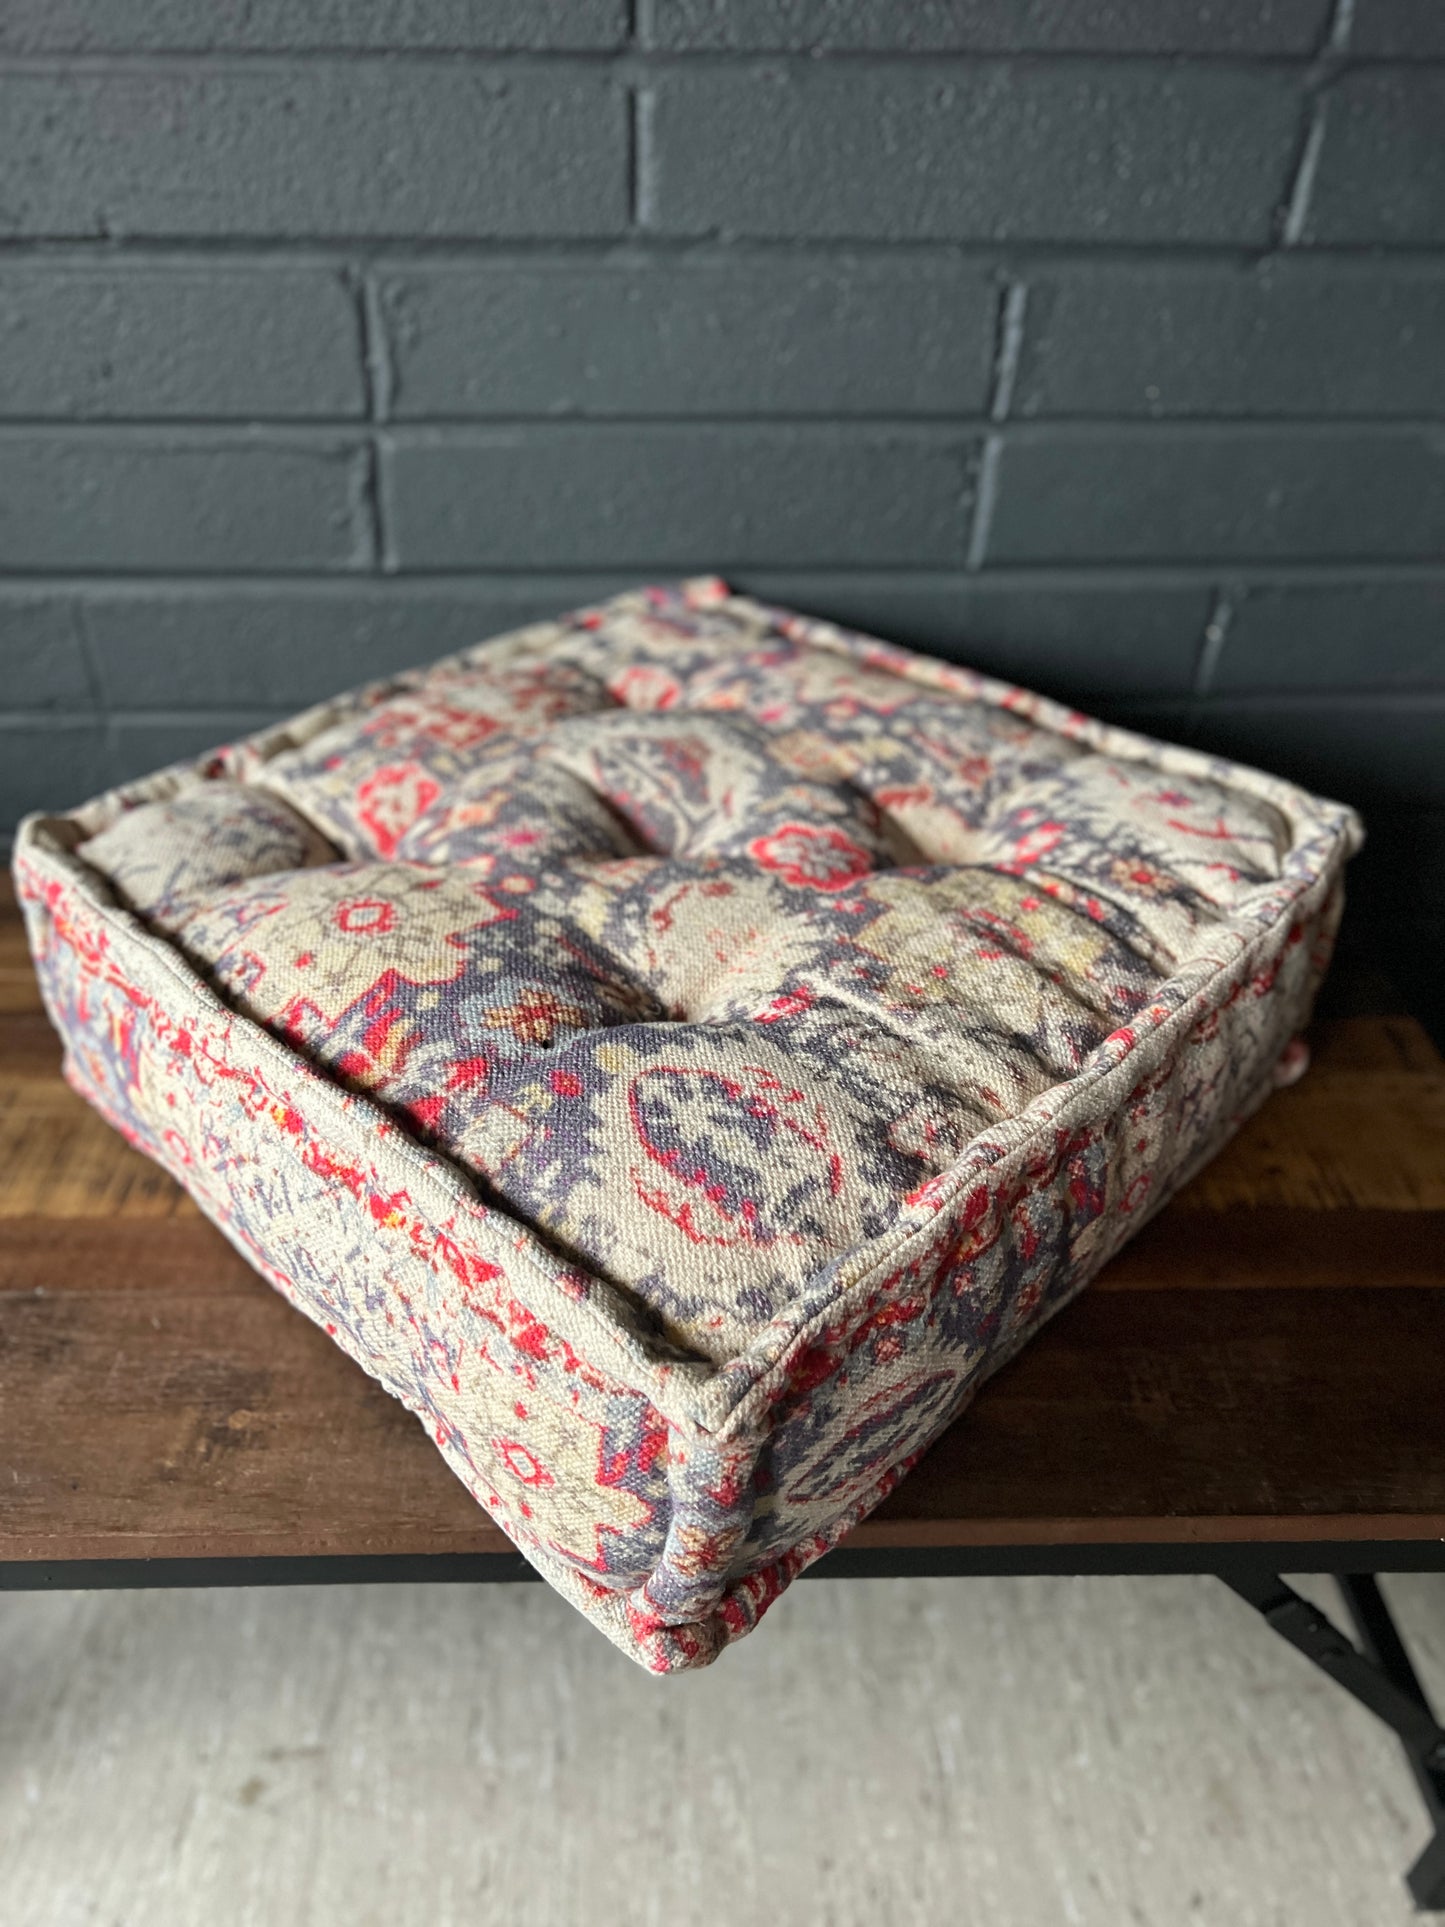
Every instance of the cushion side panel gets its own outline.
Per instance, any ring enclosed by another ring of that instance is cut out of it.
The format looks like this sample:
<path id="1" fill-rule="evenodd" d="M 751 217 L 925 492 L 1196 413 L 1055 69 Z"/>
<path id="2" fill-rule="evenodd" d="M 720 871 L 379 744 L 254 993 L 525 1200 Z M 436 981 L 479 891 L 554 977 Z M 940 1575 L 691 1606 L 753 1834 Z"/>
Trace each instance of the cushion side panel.
<path id="1" fill-rule="evenodd" d="M 188 996 L 184 969 L 156 972 L 142 937 L 127 938 L 123 916 L 98 913 L 68 871 L 29 836 L 17 853 L 17 878 L 47 1006 L 65 1041 L 67 1078 L 128 1140 L 160 1162 L 264 1275 L 423 1422 L 470 1491 L 549 1578 L 572 1574 L 564 1590 L 637 1658 L 646 1660 L 627 1618 L 626 1596 L 654 1578 L 673 1527 L 672 1474 L 693 1457 L 694 1426 L 676 1409 L 665 1415 L 645 1384 L 630 1382 L 598 1343 L 579 1278 L 576 1311 L 541 1301 L 528 1265 L 508 1249 L 504 1224 L 478 1206 L 438 1213 L 398 1151 L 403 1135 L 380 1118 L 368 1156 L 357 1156 L 357 1136 L 328 1131 L 318 1092 L 333 1104 L 339 1095 L 301 1061 L 254 1049 L 254 1028 L 214 1002 L 198 983 Z"/>
<path id="2" fill-rule="evenodd" d="M 799 1335 L 786 1357 L 737 1407 L 737 1419 L 768 1425 L 770 1437 L 759 1456 L 753 1524 L 718 1606 L 716 1634 L 725 1641 L 748 1629 L 789 1582 L 871 1511 L 999 1368 L 1207 1161 L 1270 1094 L 1281 1054 L 1306 1021 L 1333 943 L 1343 901 L 1337 874 L 1330 874 L 1176 1014 L 1166 1051 L 1139 1053 L 1119 1102 L 1096 1121 L 1035 1135 L 949 1203 L 933 1224 Z"/>

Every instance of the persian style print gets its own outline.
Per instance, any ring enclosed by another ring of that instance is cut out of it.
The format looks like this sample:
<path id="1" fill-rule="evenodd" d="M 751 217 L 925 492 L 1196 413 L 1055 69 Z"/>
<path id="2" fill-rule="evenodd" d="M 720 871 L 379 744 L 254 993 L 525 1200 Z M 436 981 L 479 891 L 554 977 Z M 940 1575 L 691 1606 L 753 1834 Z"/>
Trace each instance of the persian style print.
<path id="1" fill-rule="evenodd" d="M 1349 812 L 1269 777 L 1105 726 L 1019 690 L 739 596 L 710 580 L 632 593 L 327 704 L 284 726 L 22 830 L 16 868 L 41 978 L 74 1086 L 179 1180 L 259 1270 L 425 1422 L 454 1470 L 540 1570 L 622 1647 L 657 1672 L 705 1664 L 891 1488 L 1000 1362 L 1077 1290 L 1264 1097 L 1324 972 L 1358 825 Z"/>

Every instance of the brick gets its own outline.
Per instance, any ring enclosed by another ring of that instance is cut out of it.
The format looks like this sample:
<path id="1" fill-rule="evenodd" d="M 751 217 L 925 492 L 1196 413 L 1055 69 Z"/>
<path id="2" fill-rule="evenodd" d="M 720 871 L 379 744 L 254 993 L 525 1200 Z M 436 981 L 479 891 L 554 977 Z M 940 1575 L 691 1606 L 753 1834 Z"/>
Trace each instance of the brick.
<path id="1" fill-rule="evenodd" d="M 1445 1002 L 1438 960 L 1445 951 L 1445 812 L 1397 812 L 1373 806 L 1369 813 L 1365 846 L 1347 870 L 1345 912 L 1336 950 L 1340 960 L 1326 980 L 1320 1003 L 1321 1015 L 1348 1017 L 1379 1010 L 1381 989 L 1386 992 L 1385 1008 L 1404 1008 L 1428 1030 L 1438 1049 L 1445 1053 Z"/>
<path id="2" fill-rule="evenodd" d="M 1203 588 L 1163 588 L 1149 584 L 1120 588 L 1079 585 L 995 588 L 983 583 L 964 594 L 963 618 L 973 665 L 1073 703 L 1107 703 L 1189 692 L 1201 636 L 1208 617 L 1211 596 Z"/>
<path id="3" fill-rule="evenodd" d="M 69 594 L 0 586 L 0 689 L 5 707 L 24 710 L 89 708 L 95 697 L 87 671 L 80 619 L 74 597 Z"/>
<path id="4" fill-rule="evenodd" d="M 1382 559 L 1438 557 L 1445 516 L 1445 436 L 1438 431 L 1382 427 L 1305 430 L 1214 429 L 1206 432 L 1159 425 L 1143 430 L 1028 430 L 1007 441 L 998 469 L 996 505 L 986 550 L 987 562 Z"/>
<path id="5" fill-rule="evenodd" d="M 470 0 L 311 0 L 302 8 L 283 0 L 249 0 L 245 6 L 216 5 L 213 0 L 134 0 L 123 8 L 111 0 L 7 0 L 0 18 L 0 52 L 58 53 L 356 50 L 593 50 L 620 44 L 626 33 L 626 0 L 488 0 L 481 6 Z"/>
<path id="6" fill-rule="evenodd" d="M 191 758 L 280 719 L 281 712 L 269 708 L 179 715 L 86 715 L 63 718 L 13 712 L 0 714 L 0 842 L 8 842 L 20 818 L 33 810 L 60 811 L 72 808 L 111 787 L 151 773 L 183 758 Z"/>
<path id="7" fill-rule="evenodd" d="M 634 573 L 598 576 L 482 579 L 474 583 L 444 584 L 406 578 L 258 583 L 140 583 L 84 589 L 85 619 L 104 700 L 111 705 L 148 709 L 301 708 L 353 685 L 426 662 L 523 624 L 601 599 L 636 582 Z"/>
<path id="8" fill-rule="evenodd" d="M 1303 235 L 1306 242 L 1440 245 L 1445 239 L 1445 144 L 1440 131 L 1445 124 L 1445 70 L 1423 67 L 1366 69 L 1344 75 L 1325 98 L 1325 135 Z"/>
<path id="9" fill-rule="evenodd" d="M 1347 900 L 1342 939 L 1370 958 L 1397 992 L 1400 1004 L 1428 1031 L 1438 1051 L 1445 1055 L 1445 994 L 1440 983 L 1439 958 L 1445 951 L 1445 915 L 1438 907 L 1444 898 L 1438 893 L 1433 900 L 1434 908 L 1423 904 L 1417 888 L 1407 888 L 1403 894 L 1369 901 L 1361 895 L 1360 866 L 1369 861 L 1370 845 L 1350 867 L 1355 896 Z"/>
<path id="10" fill-rule="evenodd" d="M 159 582 L 60 586 L 33 594 L 56 621 L 79 600 L 105 704 L 145 709 L 299 708 L 351 685 L 422 663 L 522 624 L 594 602 L 637 583 L 633 569 L 588 575 L 512 576 L 440 581 L 424 577 L 263 583 Z M 1162 587 L 1146 576 L 1127 586 L 1087 581 L 1001 584 L 960 576 L 744 570 L 734 577 L 744 591 L 1025 682 L 1070 700 L 1152 697 L 1186 691 L 1212 594 L 1208 587 Z"/>
<path id="11" fill-rule="evenodd" d="M 1445 806 L 1445 762 L 1439 751 L 1445 739 L 1445 697 L 1371 698 L 1311 698 L 1303 696 L 1248 702 L 1212 701 L 1199 708 L 1193 737 L 1201 746 L 1271 770 L 1366 810 L 1373 806 L 1425 808 Z"/>
<path id="12" fill-rule="evenodd" d="M 1431 909 L 1445 916 L 1445 809 L 1392 811 L 1387 807 L 1372 812 L 1365 849 L 1350 869 L 1350 880 L 1356 894 L 1378 895 L 1393 894 L 1398 900 L 1414 893 L 1417 911 Z"/>
<path id="13" fill-rule="evenodd" d="M 1397 916 L 1382 916 L 1374 921 L 1375 953 L 1385 960 L 1391 979 L 1398 984 L 1405 1008 L 1423 1025 L 1439 1052 L 1445 1055 L 1445 996 L 1442 992 L 1438 961 L 1445 949 L 1445 914 L 1421 912 L 1418 896 L 1412 896 L 1401 905 Z"/>
<path id="14" fill-rule="evenodd" d="M 1445 575 L 1399 582 L 1252 587 L 1236 603 L 1212 686 L 1217 693 L 1254 690 L 1378 690 L 1445 687 Z"/>
<path id="15" fill-rule="evenodd" d="M 764 602 L 799 610 L 947 659 L 958 660 L 962 632 L 961 603 L 967 580 L 960 574 L 913 574 L 897 571 L 835 573 L 783 569 L 733 569 L 726 579 L 739 590 Z"/>
<path id="16" fill-rule="evenodd" d="M 987 270 L 904 260 L 882 264 L 789 261 L 692 264 L 663 258 L 646 265 L 512 263 L 461 267 L 416 266 L 384 272 L 380 283 L 393 369 L 392 414 L 401 418 L 513 414 L 680 415 L 747 413 L 979 413 L 989 393 L 999 293 Z"/>
<path id="17" fill-rule="evenodd" d="M 1191 706 L 1183 700 L 1170 703 L 1111 697 L 1099 700 L 1095 713 L 1103 720 L 1166 743 L 1187 742 Z"/>
<path id="18" fill-rule="evenodd" d="M 751 592 L 1014 681 L 1070 702 L 1112 702 L 1188 692 L 1212 597 L 1208 587 L 1163 586 L 1144 577 L 1131 584 L 1024 579 L 1005 584 L 968 577 L 917 580 L 893 575 L 810 575 L 764 572 L 737 578 Z"/>
<path id="19" fill-rule="evenodd" d="M 104 724 L 97 716 L 64 718 L 32 714 L 0 713 L 0 838 L 7 842 L 20 818 L 33 811 L 59 811 L 75 805 L 98 793 L 107 785 Z"/>
<path id="20" fill-rule="evenodd" d="M 780 236 L 1264 243 L 1297 140 L 1299 110 L 1294 77 L 1280 70 L 1107 61 L 1033 65 L 933 61 L 924 67 L 817 62 L 804 67 L 666 71 L 654 79 L 642 162 L 644 209 L 662 231 Z"/>
<path id="21" fill-rule="evenodd" d="M 335 273 L 281 267 L 84 265 L 25 260 L 0 266 L 0 415 L 69 418 L 136 417 L 355 417 L 365 412 L 359 332 L 354 300 Z"/>
<path id="22" fill-rule="evenodd" d="M 1038 51 L 1305 54 L 1317 46 L 1328 17 L 1328 0 L 1277 0 L 1247 7 L 1208 5 L 1199 0 L 1043 0 L 887 0 L 642 0 L 641 26 L 644 44 L 664 50 L 797 51 Z"/>
<path id="23" fill-rule="evenodd" d="M 214 749 L 283 719 L 286 712 L 269 707 L 234 711 L 213 711 L 178 715 L 115 714 L 107 719 L 102 767 L 103 785 L 107 787 L 143 777 L 180 760 L 197 758 Z"/>
<path id="24" fill-rule="evenodd" d="M 1385 58 L 1445 58 L 1445 11 L 1436 0 L 1355 0 L 1355 13 L 1348 44 L 1352 53 Z"/>
<path id="25" fill-rule="evenodd" d="M 966 552 L 976 446 L 966 435 L 887 429 L 668 427 L 599 427 L 480 431 L 452 436 L 424 431 L 388 438 L 385 491 L 402 568 L 502 566 L 655 569 L 757 565 L 957 565 Z"/>
<path id="26" fill-rule="evenodd" d="M 365 519 L 357 505 L 364 475 L 362 451 L 342 443 L 281 444 L 251 437 L 169 433 L 53 434 L 13 431 L 0 437 L 0 567 L 39 569 L 103 569 L 344 568 L 365 560 Z"/>
<path id="27" fill-rule="evenodd" d="M 1247 270 L 1231 265 L 1102 265 L 1030 269 L 1024 347 L 1015 387 L 1014 412 L 1021 416 L 1404 415 L 1445 410 L 1445 273 L 1398 263 L 1348 263 L 1271 259 Z"/>
<path id="28" fill-rule="evenodd" d="M 0 232 L 16 236 L 400 236 L 587 235 L 618 230 L 628 219 L 626 104 L 623 92 L 601 68 L 558 65 L 543 69 L 469 63 L 310 61 L 290 64 L 171 62 L 145 67 L 11 70 L 0 75 Z"/>

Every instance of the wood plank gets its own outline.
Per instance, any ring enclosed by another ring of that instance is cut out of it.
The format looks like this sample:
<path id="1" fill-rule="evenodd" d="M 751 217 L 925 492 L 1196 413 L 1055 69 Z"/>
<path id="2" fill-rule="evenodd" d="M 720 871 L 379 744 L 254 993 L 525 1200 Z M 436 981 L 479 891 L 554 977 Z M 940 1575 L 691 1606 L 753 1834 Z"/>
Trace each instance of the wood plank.
<path id="1" fill-rule="evenodd" d="M 856 1537 L 859 1544 L 1073 1543 L 1083 1520 L 1095 1541 L 1230 1541 L 1259 1534 L 1349 1538 L 1445 1536 L 1445 1455 L 1439 1448 L 1438 1379 L 1445 1287 L 1430 1291 L 1088 1293 L 1005 1369 Z M 443 1464 L 421 1427 L 281 1299 L 260 1286 L 223 1304 L 203 1294 L 152 1289 L 13 1297 L 3 1303 L 4 1446 L 0 1446 L 0 1558 L 206 1557 L 504 1549 L 504 1543 Z"/>
<path id="2" fill-rule="evenodd" d="M 0 1015 L 0 1073 L 7 1084 L 50 1081 L 58 1077 L 62 1058 L 62 1047 L 58 1034 L 41 1008 L 28 1011 L 11 1011 Z"/>
<path id="3" fill-rule="evenodd" d="M 51 1217 L 12 1217 L 0 1223 L 0 1316 L 4 1316 L 8 1294 L 23 1298 L 127 1294 L 181 1295 L 200 1300 L 273 1293 L 270 1285 L 173 1184 L 178 1210 L 161 1225 L 144 1216 L 114 1220 L 94 1215 L 63 1220 Z"/>
<path id="4" fill-rule="evenodd" d="M 38 985 L 18 925 L 8 919 L 0 920 L 0 1013 L 12 1015 L 40 1013 L 43 1008 Z"/>
<path id="5" fill-rule="evenodd" d="M 1149 1225 L 1099 1276 L 1091 1290 L 1135 1293 L 1204 1290 L 1425 1289 L 1445 1286 L 1445 1214 L 1244 1210 L 1221 1214 L 1193 1214 L 1176 1204 Z M 210 1296 L 269 1288 L 163 1172 L 115 1139 L 140 1185 L 128 1196 L 115 1187 L 116 1209 L 65 1215 L 33 1213 L 0 1218 L 0 1292 L 100 1292 L 162 1290 Z M 143 1186 L 153 1176 L 154 1196 Z"/>
<path id="6" fill-rule="evenodd" d="M 1310 1210 L 1297 1207 L 1241 1206 L 1225 1210 L 1191 1209 L 1187 1192 L 1136 1236 L 1096 1279 L 1093 1290 L 1150 1291 L 1214 1288 L 1334 1289 L 1344 1287 L 1430 1288 L 1445 1285 L 1445 1212 L 1417 1210 Z"/>
<path id="7" fill-rule="evenodd" d="M 1396 1070 L 1440 1075 L 1445 1063 L 1426 1029 L 1415 1017 L 1397 1012 L 1377 1012 L 1317 1020 L 1308 1033 L 1311 1049 L 1311 1076 L 1324 1071 Z"/>
<path id="8" fill-rule="evenodd" d="M 223 1317 L 206 1294 L 152 1289 L 10 1298 L 0 1314 L 0 1373 L 6 1415 L 0 1453 L 0 1559 L 250 1555 L 285 1552 L 503 1551 L 510 1545 L 449 1471 L 419 1424 L 320 1332 L 253 1276 L 248 1290 L 225 1300 Z"/>
<path id="9" fill-rule="evenodd" d="M 1354 1207 L 1382 1210 L 1445 1210 L 1445 1066 L 1422 1070 L 1346 1069 L 1320 1064 L 1297 1085 L 1275 1093 L 1183 1194 L 1190 1208 L 1223 1212 L 1241 1206 L 1288 1206 L 1332 1210 Z"/>
<path id="10" fill-rule="evenodd" d="M 149 1220 L 199 1217 L 197 1209 L 176 1184 L 153 1160 L 131 1146 L 88 1104 L 53 1075 L 45 1081 L 0 1079 L 0 1221 L 16 1218 L 91 1219 L 110 1222 L 135 1216 Z"/>
<path id="11" fill-rule="evenodd" d="M 38 1012 L 41 1008 L 39 992 L 30 960 L 23 922 L 16 902 L 13 879 L 7 871 L 0 870 L 0 1013 Z"/>
<path id="12" fill-rule="evenodd" d="M 1222 1299 L 1216 1292 L 1086 1293 L 1007 1367 L 855 1537 L 858 1544 L 1053 1543 L 1088 1520 L 1088 1536 L 1100 1542 L 1141 1539 L 1215 1541 L 1261 1536 L 1330 1537 L 1445 1537 L 1445 1467 L 1438 1418 L 1444 1287 L 1431 1291 L 1243 1291 Z"/>

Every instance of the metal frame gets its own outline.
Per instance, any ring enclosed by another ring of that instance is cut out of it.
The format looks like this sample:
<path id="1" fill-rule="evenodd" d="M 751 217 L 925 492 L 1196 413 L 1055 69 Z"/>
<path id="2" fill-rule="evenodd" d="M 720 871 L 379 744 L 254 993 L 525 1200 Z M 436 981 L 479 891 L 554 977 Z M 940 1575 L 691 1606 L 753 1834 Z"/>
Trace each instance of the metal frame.
<path id="1" fill-rule="evenodd" d="M 1359 1643 L 1354 1645 L 1332 1621 L 1277 1576 L 1221 1575 L 1228 1586 L 1264 1617 L 1270 1627 L 1396 1733 L 1421 1792 L 1434 1834 L 1404 1878 L 1418 1910 L 1445 1911 L 1445 1734 L 1431 1708 L 1373 1573 L 1338 1574 L 1338 1583 Z"/>
<path id="2" fill-rule="evenodd" d="M 1269 1626 L 1398 1734 L 1435 1832 L 1405 1879 L 1418 1909 L 1445 1911 L 1445 1732 L 1435 1718 L 1377 1583 L 1378 1571 L 1445 1571 L 1445 1541 L 1377 1541 L 1092 1544 L 1084 1545 L 841 1547 L 819 1560 L 803 1576 L 819 1578 L 1017 1576 L 1138 1576 L 1172 1574 L 1216 1577 L 1263 1617 Z M 433 1554 L 0 1561 L 0 1591 L 383 1583 L 518 1583 L 541 1578 L 519 1552 Z M 1279 1577 L 1279 1567 L 1334 1576 L 1356 1632 L 1358 1645 Z"/>
<path id="3" fill-rule="evenodd" d="M 1445 1571 L 1445 1540 L 1413 1539 L 1356 1541 L 1246 1541 L 1219 1543 L 1157 1541 L 1077 1544 L 841 1546 L 806 1569 L 802 1577 L 823 1579 L 917 1577 L 1188 1575 L 1271 1580 L 1282 1569 L 1339 1576 L 1366 1571 Z M 0 1591 L 382 1583 L 479 1583 L 531 1581 L 539 1576 L 518 1552 L 497 1551 L 418 1554 L 332 1554 L 35 1560 L 0 1560 Z"/>

